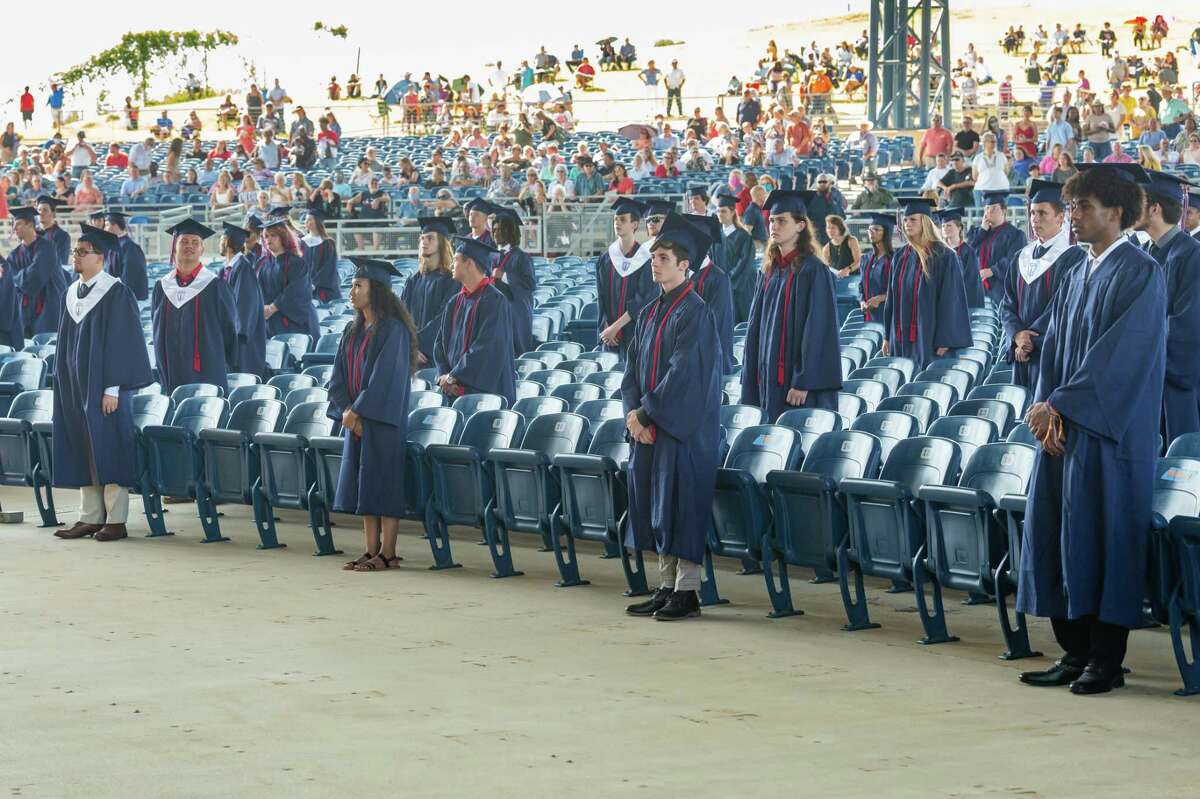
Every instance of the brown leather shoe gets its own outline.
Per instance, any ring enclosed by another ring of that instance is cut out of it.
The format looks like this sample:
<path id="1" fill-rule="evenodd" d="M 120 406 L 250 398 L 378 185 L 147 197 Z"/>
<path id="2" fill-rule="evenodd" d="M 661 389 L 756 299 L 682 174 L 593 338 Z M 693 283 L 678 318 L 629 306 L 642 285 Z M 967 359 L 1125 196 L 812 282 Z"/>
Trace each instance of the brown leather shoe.
<path id="1" fill-rule="evenodd" d="M 54 535 L 62 539 L 76 539 L 92 535 L 103 529 L 103 525 L 89 524 L 81 522 L 76 522 L 72 527 L 57 530 Z"/>
<path id="2" fill-rule="evenodd" d="M 125 524 L 111 524 L 105 526 L 93 535 L 96 541 L 114 541 L 128 537 Z"/>

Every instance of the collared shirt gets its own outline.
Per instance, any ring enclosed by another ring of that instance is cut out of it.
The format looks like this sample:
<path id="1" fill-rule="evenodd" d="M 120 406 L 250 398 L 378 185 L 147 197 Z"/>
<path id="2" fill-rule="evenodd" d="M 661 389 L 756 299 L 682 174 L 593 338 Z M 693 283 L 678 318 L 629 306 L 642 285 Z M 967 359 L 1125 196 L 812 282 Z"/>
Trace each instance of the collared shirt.
<path id="1" fill-rule="evenodd" d="M 1112 252 L 1120 246 L 1129 240 L 1123 235 L 1120 235 L 1108 248 L 1097 256 L 1092 253 L 1091 244 L 1088 248 L 1087 272 L 1088 278 L 1092 275 L 1105 258 L 1109 256 Z"/>
<path id="2" fill-rule="evenodd" d="M 1182 234 L 1182 230 L 1176 225 L 1172 225 L 1167 230 L 1159 239 L 1154 241 L 1153 244 L 1159 251 L 1164 250 L 1176 236 Z"/>

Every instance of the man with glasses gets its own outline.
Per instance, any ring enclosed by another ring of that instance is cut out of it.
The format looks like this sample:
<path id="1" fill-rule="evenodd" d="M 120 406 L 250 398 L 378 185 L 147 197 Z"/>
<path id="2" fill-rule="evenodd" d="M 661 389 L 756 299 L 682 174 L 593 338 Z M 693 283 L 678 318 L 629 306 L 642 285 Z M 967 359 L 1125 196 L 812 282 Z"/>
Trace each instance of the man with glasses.
<path id="1" fill-rule="evenodd" d="M 844 216 L 846 212 L 844 201 L 836 188 L 834 175 L 828 173 L 824 173 L 817 176 L 815 183 L 815 194 L 806 204 L 809 218 L 818 246 L 823 247 L 828 241 L 828 236 L 825 230 L 825 218 L 830 215 Z"/>
<path id="2" fill-rule="evenodd" d="M 971 168 L 967 163 L 964 155 L 961 151 L 957 151 L 952 155 L 950 168 L 938 181 L 939 190 L 946 205 L 956 207 L 971 207 L 974 203 L 974 176 Z"/>
<path id="3" fill-rule="evenodd" d="M 53 410 L 54 486 L 80 488 L 81 498 L 79 521 L 71 527 L 56 531 L 57 538 L 77 539 L 91 535 L 98 541 L 111 541 L 127 538 L 128 486 L 135 484 L 134 443 L 135 429 L 131 415 L 132 394 L 153 381 L 136 301 L 130 289 L 104 269 L 106 255 L 117 250 L 118 237 L 97 227 L 81 223 L 81 235 L 73 253 L 72 267 L 79 279 L 67 289 L 58 337 L 59 353 L 57 363 Z"/>

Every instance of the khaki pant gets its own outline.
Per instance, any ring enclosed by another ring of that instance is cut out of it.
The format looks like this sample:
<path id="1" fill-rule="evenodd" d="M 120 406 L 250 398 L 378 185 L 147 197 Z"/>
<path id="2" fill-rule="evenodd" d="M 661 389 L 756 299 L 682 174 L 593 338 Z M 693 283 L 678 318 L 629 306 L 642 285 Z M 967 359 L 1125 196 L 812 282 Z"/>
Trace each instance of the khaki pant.
<path id="1" fill-rule="evenodd" d="M 659 562 L 660 587 L 673 587 L 677 591 L 698 591 L 701 586 L 701 565 L 696 563 L 671 556 L 658 555 Z"/>
<path id="2" fill-rule="evenodd" d="M 80 488 L 81 499 L 80 522 L 99 525 L 112 524 L 125 524 L 128 518 L 129 500 L 129 489 L 115 484 L 101 485 L 95 484 Z"/>

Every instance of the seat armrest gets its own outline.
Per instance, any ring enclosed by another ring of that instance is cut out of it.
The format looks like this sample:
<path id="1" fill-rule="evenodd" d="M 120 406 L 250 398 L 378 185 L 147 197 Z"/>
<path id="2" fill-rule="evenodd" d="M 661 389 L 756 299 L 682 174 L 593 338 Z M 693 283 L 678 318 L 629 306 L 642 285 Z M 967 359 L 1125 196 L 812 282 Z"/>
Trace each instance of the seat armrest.
<path id="1" fill-rule="evenodd" d="M 598 474 L 603 473 L 617 473 L 622 469 L 613 459 L 607 456 L 599 455 L 565 453 L 554 456 L 554 466 L 561 470 L 582 473 Z"/>
<path id="2" fill-rule="evenodd" d="M 961 508 L 984 509 L 990 509 L 994 507 L 994 502 L 989 494 L 977 489 L 949 486 L 927 485 L 920 488 L 916 494 L 919 499 L 932 504 Z"/>
<path id="3" fill-rule="evenodd" d="M 487 460 L 494 464 L 515 466 L 529 468 L 549 467 L 551 463 L 550 459 L 545 453 L 532 450 L 508 448 L 494 448 L 487 454 Z"/>
<path id="4" fill-rule="evenodd" d="M 479 464 L 483 460 L 479 451 L 474 447 L 463 445 L 431 445 L 425 449 L 426 456 L 432 461 L 445 463 L 468 464 Z"/>
<path id="5" fill-rule="evenodd" d="M 1003 511 L 1019 513 L 1024 513 L 1027 501 L 1027 496 L 1023 494 L 1007 494 L 1000 497 L 996 503 L 998 508 Z"/>
<path id="6" fill-rule="evenodd" d="M 836 482 L 827 476 L 816 473 L 812 473 L 782 470 L 775 470 L 768 473 L 766 481 L 768 488 L 787 493 L 813 495 L 836 492 L 837 488 Z"/>
<path id="7" fill-rule="evenodd" d="M 907 487 L 897 482 L 886 480 L 848 478 L 841 481 L 840 490 L 843 495 L 882 500 L 890 500 L 895 502 L 912 500 L 912 496 Z"/>

